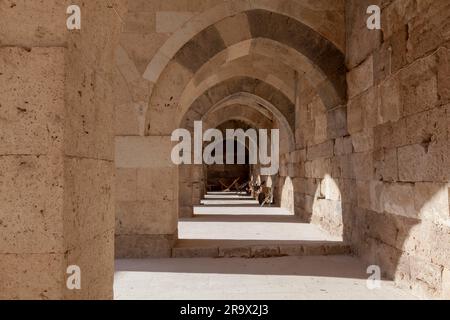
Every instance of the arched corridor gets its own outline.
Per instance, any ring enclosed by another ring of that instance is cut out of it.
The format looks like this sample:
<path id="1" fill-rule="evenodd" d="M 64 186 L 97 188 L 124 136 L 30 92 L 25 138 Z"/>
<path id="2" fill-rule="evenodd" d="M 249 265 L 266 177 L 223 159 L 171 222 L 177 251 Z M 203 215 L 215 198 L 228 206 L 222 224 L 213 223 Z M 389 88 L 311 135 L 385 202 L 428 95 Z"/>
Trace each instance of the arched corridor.
<path id="1" fill-rule="evenodd" d="M 7 0 L 0 3 L 0 231 L 0 290 L 0 299 L 203 299 L 207 298 L 230 299 L 375 299 L 450 298 L 450 29 L 450 4 L 447 0 L 425 1 L 391 0 L 373 2 L 381 7 L 381 30 L 367 28 L 367 1 L 353 0 L 147 0 L 77 1 L 82 15 L 81 30 L 68 30 L 66 1 L 49 0 L 40 6 Z M 72 265 L 82 270 L 82 289 L 72 290 L 66 286 L 68 268 Z M 381 273 L 382 287 L 372 291 L 366 285 L 374 266 Z"/>

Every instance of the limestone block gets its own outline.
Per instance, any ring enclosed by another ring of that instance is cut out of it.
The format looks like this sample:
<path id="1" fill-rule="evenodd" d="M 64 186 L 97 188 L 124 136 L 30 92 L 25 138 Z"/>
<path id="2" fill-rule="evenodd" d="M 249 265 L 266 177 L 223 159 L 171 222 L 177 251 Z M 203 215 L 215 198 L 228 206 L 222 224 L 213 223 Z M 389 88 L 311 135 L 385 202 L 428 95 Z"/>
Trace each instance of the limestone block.
<path id="1" fill-rule="evenodd" d="M 72 88 L 66 92 L 66 103 L 65 140 L 65 150 L 66 154 L 71 156 L 103 159 L 112 161 L 114 158 L 114 147 L 113 143 L 114 129 L 114 104 L 112 97 L 110 80 L 106 79 L 95 69 L 77 60 L 84 58 L 75 56 L 68 58 L 68 64 L 72 65 L 67 71 L 67 88 Z"/>
<path id="2" fill-rule="evenodd" d="M 351 159 L 355 176 L 359 180 L 363 180 L 367 181 L 372 179 L 374 175 L 373 162 L 373 152 L 365 152 L 363 153 L 356 153 L 351 155 Z"/>
<path id="3" fill-rule="evenodd" d="M 366 152 L 373 150 L 374 144 L 374 140 L 373 129 L 369 128 L 354 134 L 352 136 L 353 151 L 357 153 Z"/>
<path id="4" fill-rule="evenodd" d="M 439 98 L 438 94 L 437 55 L 431 55 L 423 59 L 418 60 L 400 72 L 401 90 L 401 97 L 403 105 L 403 115 L 410 115 L 432 108 L 437 105 Z"/>
<path id="5" fill-rule="evenodd" d="M 375 150 L 383 148 L 393 148 L 406 145 L 406 119 L 401 119 L 396 122 L 390 122 L 379 125 L 374 128 L 374 146 Z"/>
<path id="6" fill-rule="evenodd" d="M 416 183 L 414 191 L 414 201 L 415 209 L 419 212 L 422 219 L 429 219 L 433 221 L 444 221 L 450 218 L 449 207 L 448 189 L 445 184 L 429 183 Z"/>
<path id="7" fill-rule="evenodd" d="M 348 97 L 352 98 L 360 94 L 368 89 L 373 86 L 373 56 L 371 55 L 360 65 L 351 70 L 347 75 L 348 89 Z"/>
<path id="8" fill-rule="evenodd" d="M 416 181 L 443 182 L 448 181 L 450 172 L 449 171 L 449 154 L 447 145 L 423 145 L 415 144 L 408 146 L 402 147 L 398 149 L 399 180 L 404 181 Z"/>
<path id="9" fill-rule="evenodd" d="M 31 1 L 23 0 L 15 1 L 9 0 L 0 2 L 0 37 L 1 39 L 0 46 L 10 45 L 8 46 L 51 47 L 60 47 L 64 46 L 68 32 L 66 25 L 67 16 L 66 9 L 73 2 L 65 0 Z"/>
<path id="10" fill-rule="evenodd" d="M 101 234 L 114 229 L 114 179 L 114 163 L 106 161 L 89 159 L 69 158 L 65 160 L 64 215 L 64 238 L 67 249 L 77 248 L 78 244 L 86 242 Z"/>
<path id="11" fill-rule="evenodd" d="M 116 143 L 115 154 L 116 167 L 121 168 L 158 168 L 175 166 L 171 160 L 171 154 L 172 148 L 175 144 L 170 141 L 170 136 L 156 136 L 136 137 L 130 136 L 122 137 L 120 136 L 115 138 Z"/>
<path id="12" fill-rule="evenodd" d="M 166 11 L 157 11 L 156 14 L 156 33 L 172 33 L 176 31 L 184 24 L 192 18 L 195 14 L 194 12 Z"/>
<path id="13" fill-rule="evenodd" d="M 412 61 L 425 54 L 434 50 L 443 44 L 448 43 L 450 39 L 449 32 L 450 32 L 450 28 L 447 22 L 450 17 L 450 4 L 446 1 L 434 1 L 426 0 L 418 3 L 417 9 L 418 13 L 408 24 L 409 33 L 408 42 L 408 57 L 410 61 Z"/>
<path id="14" fill-rule="evenodd" d="M 326 174 L 330 174 L 331 172 L 331 160 L 329 159 L 316 159 L 318 160 L 309 161 L 305 163 L 305 176 L 308 178 L 323 178 Z"/>
<path id="15" fill-rule="evenodd" d="M 1 232 L 0 253 L 64 253 L 63 242 L 64 231 L 62 215 L 63 211 L 64 183 L 63 162 L 61 157 L 41 156 L 0 156 L 0 226 Z"/>
<path id="16" fill-rule="evenodd" d="M 367 29 L 366 23 L 368 16 L 366 13 L 367 8 L 371 5 L 381 5 L 381 0 L 352 0 L 345 2 L 346 8 L 346 14 L 347 46 L 347 53 L 346 60 L 348 68 L 352 68 L 358 65 L 366 59 L 381 43 L 382 35 L 380 31 Z"/>
<path id="17" fill-rule="evenodd" d="M 369 185 L 370 201 L 369 208 L 374 211 L 380 213 L 384 212 L 384 186 L 383 182 L 372 180 L 374 181 L 370 181 Z"/>
<path id="18" fill-rule="evenodd" d="M 397 181 L 398 179 L 398 171 L 397 152 L 397 148 L 385 149 L 385 148 L 374 151 L 374 160 L 375 178 L 388 182 Z"/>
<path id="19" fill-rule="evenodd" d="M 309 160 L 313 160 L 323 158 L 328 158 L 333 156 L 334 148 L 334 141 L 330 140 L 326 142 L 321 144 L 312 146 L 307 149 L 307 159 Z"/>
<path id="20" fill-rule="evenodd" d="M 370 186 L 368 182 L 366 181 L 362 181 L 358 180 L 356 181 L 357 201 L 358 207 L 366 209 L 368 209 L 371 207 L 370 198 Z"/>
<path id="21" fill-rule="evenodd" d="M 178 171 L 176 167 L 162 167 L 160 168 L 141 168 L 137 169 L 137 188 L 136 199 L 142 201 L 158 201 L 162 200 L 167 201 L 172 201 L 176 198 L 177 186 L 177 177 Z"/>
<path id="22" fill-rule="evenodd" d="M 137 201 L 137 190 L 138 170 L 133 168 L 129 169 L 121 168 L 117 168 L 115 172 L 115 197 L 116 201 Z"/>
<path id="23" fill-rule="evenodd" d="M 153 12 L 139 11 L 141 12 L 128 12 L 125 17 L 125 20 L 123 28 L 123 32 L 130 33 L 138 33 L 142 34 L 155 32 L 157 25 L 156 26 L 157 19 L 155 13 Z"/>
<path id="24" fill-rule="evenodd" d="M 364 126 L 363 117 L 363 107 L 359 98 L 357 97 L 356 97 L 348 101 L 350 102 L 348 104 L 347 120 L 349 133 L 353 134 L 362 130 Z"/>
<path id="25" fill-rule="evenodd" d="M 63 299 L 63 286 L 65 286 L 66 279 L 64 257 L 64 253 L 26 254 L 6 254 L 0 253 L 0 269 L 4 271 L 0 275 L 1 290 L 0 291 L 0 299 L 11 299 L 52 300 Z"/>
<path id="26" fill-rule="evenodd" d="M 389 5 L 384 8 L 382 15 L 382 25 L 384 37 L 387 39 L 391 37 L 395 33 L 398 31 L 413 18 L 419 13 L 419 9 L 415 1 L 409 0 L 402 1 L 390 1 Z"/>
<path id="27" fill-rule="evenodd" d="M 172 254 L 172 248 L 176 238 L 173 234 L 163 235 L 135 235 L 115 235 L 115 257 L 118 258 L 169 258 Z"/>
<path id="28" fill-rule="evenodd" d="M 369 210 L 365 212 L 365 232 L 367 236 L 382 242 L 395 248 L 399 231 L 397 227 L 397 221 L 393 215 L 374 212 Z"/>
<path id="29" fill-rule="evenodd" d="M 386 212 L 390 213 L 414 218 L 418 216 L 418 213 L 415 208 L 414 203 L 414 185 L 405 183 L 391 183 L 389 184 L 385 184 L 385 190 L 383 198 L 384 200 L 384 208 Z"/>
<path id="30" fill-rule="evenodd" d="M 434 148 L 445 145 L 448 140 L 448 132 L 446 114 L 446 107 L 440 107 L 427 111 L 412 115 L 406 118 L 406 126 L 407 144 L 422 144 L 425 146 L 430 143 Z"/>
<path id="31" fill-rule="evenodd" d="M 348 135 L 347 124 L 347 106 L 341 106 L 327 112 L 326 117 L 327 115 L 327 138 L 332 139 Z"/>
<path id="32" fill-rule="evenodd" d="M 59 151 L 63 142 L 64 116 L 64 88 L 65 84 L 64 71 L 64 60 L 65 48 L 35 48 L 28 50 L 21 48 L 15 48 L 5 47 L 0 49 L 0 63 L 1 67 L 0 74 L 0 111 L 2 115 L 0 119 L 0 154 L 46 154 Z"/>
<path id="33" fill-rule="evenodd" d="M 216 26 L 226 46 L 238 43 L 242 41 L 247 40 L 252 38 L 248 21 L 247 14 L 240 14 L 221 21 Z M 233 28 L 229 28 L 230 24 L 233 25 Z"/>
<path id="34" fill-rule="evenodd" d="M 397 76 L 392 76 L 392 77 L 383 82 L 380 86 L 380 92 L 381 100 L 380 107 L 378 123 L 385 123 L 390 121 L 395 122 L 399 120 L 402 114 L 403 109 L 401 92 L 400 81 Z"/>
<path id="35" fill-rule="evenodd" d="M 68 250 L 65 263 L 65 268 L 70 265 L 76 265 L 80 267 L 81 275 L 81 290 L 69 290 L 65 287 L 64 294 L 64 299 L 97 299 L 104 300 L 113 298 L 113 289 L 111 285 L 114 277 L 114 264 L 112 263 L 114 258 L 114 230 L 112 229 L 96 236 L 91 240 L 82 244 L 74 249 Z M 64 275 L 66 280 L 67 275 Z"/>
<path id="36" fill-rule="evenodd" d="M 178 213 L 176 209 L 178 205 L 173 201 L 156 200 L 150 201 L 118 201 L 116 204 L 116 234 L 126 235 L 141 234 L 170 234 L 174 233 L 177 227 L 177 217 Z"/>

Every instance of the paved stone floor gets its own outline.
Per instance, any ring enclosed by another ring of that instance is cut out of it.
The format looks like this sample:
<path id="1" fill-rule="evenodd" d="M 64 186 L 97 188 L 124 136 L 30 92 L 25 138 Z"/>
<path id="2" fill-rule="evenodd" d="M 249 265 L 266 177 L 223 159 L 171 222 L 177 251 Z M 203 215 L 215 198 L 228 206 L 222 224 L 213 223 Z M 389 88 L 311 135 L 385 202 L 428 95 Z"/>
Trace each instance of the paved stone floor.
<path id="1" fill-rule="evenodd" d="M 408 293 L 395 287 L 392 282 L 383 281 L 380 289 L 369 290 L 366 286 L 366 267 L 358 259 L 348 256 L 320 256 L 318 257 L 289 257 L 258 259 L 228 258 L 149 259 L 135 260 L 116 260 L 116 267 L 114 289 L 115 299 L 192 299 L 196 300 L 211 299 L 223 300 L 228 299 L 378 299 L 416 299 Z"/>
<path id="2" fill-rule="evenodd" d="M 392 282 L 383 281 L 381 289 L 370 290 L 366 287 L 367 267 L 354 257 L 342 255 L 322 256 L 324 251 L 319 251 L 319 256 L 310 246 L 329 247 L 334 244 L 340 247 L 341 239 L 328 234 L 316 226 L 302 223 L 285 209 L 273 207 L 263 207 L 246 203 L 249 199 L 244 195 L 234 195 L 226 192 L 208 195 L 205 200 L 216 201 L 194 208 L 194 218 L 179 219 L 179 239 L 173 251 L 174 256 L 183 258 L 162 259 L 116 260 L 116 268 L 114 290 L 116 299 L 270 299 L 414 299 L 409 294 L 395 287 Z M 302 246 L 305 256 L 295 256 L 260 258 L 245 258 L 240 257 L 212 258 L 223 249 L 234 247 L 240 253 L 253 246 L 273 248 L 278 247 L 280 251 L 284 245 Z"/>

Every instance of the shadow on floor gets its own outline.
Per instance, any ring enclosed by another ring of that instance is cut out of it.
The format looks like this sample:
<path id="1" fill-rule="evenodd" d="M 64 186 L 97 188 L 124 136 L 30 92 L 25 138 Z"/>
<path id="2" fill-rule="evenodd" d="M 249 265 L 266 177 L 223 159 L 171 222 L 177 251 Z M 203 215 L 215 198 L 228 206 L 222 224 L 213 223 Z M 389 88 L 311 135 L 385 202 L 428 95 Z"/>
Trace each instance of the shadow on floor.
<path id="1" fill-rule="evenodd" d="M 146 259 L 116 260 L 116 272 L 138 272 L 161 273 L 216 274 L 268 275 L 305 276 L 362 279 L 367 279 L 369 276 L 366 272 L 367 267 L 361 261 L 354 257 L 348 256 L 325 256 L 309 257 L 289 257 L 249 259 L 239 258 L 195 258 L 185 259 L 181 258 L 163 259 Z"/>

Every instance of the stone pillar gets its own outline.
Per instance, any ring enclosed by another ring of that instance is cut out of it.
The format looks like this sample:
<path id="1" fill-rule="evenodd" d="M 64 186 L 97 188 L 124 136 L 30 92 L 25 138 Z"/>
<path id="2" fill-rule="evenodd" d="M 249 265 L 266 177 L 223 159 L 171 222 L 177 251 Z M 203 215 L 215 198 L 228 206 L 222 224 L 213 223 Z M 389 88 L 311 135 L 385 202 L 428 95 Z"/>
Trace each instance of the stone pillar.
<path id="1" fill-rule="evenodd" d="M 66 27 L 66 9 L 70 2 L 50 0 L 43 2 L 16 1 L 14 5 L 0 4 L 0 16 L 2 35 L 0 46 L 0 176 L 0 299 L 107 299 L 112 297 L 114 267 L 113 254 L 114 214 L 112 189 L 113 185 L 113 102 L 111 98 L 111 69 L 121 20 L 116 15 L 124 10 L 120 1 L 114 1 L 115 10 L 96 1 L 81 2 L 82 30 L 68 31 Z M 81 271 L 81 290 L 68 290 L 66 286 L 68 265 L 77 265 Z M 29 20 L 24 24 L 19 24 L 25 17 Z"/>
<path id="2" fill-rule="evenodd" d="M 116 258 L 170 257 L 173 244 L 177 237 L 178 205 L 178 168 L 171 160 L 171 152 L 173 144 L 169 136 L 127 136 L 116 137 L 117 194 L 118 199 L 116 217 Z"/>

